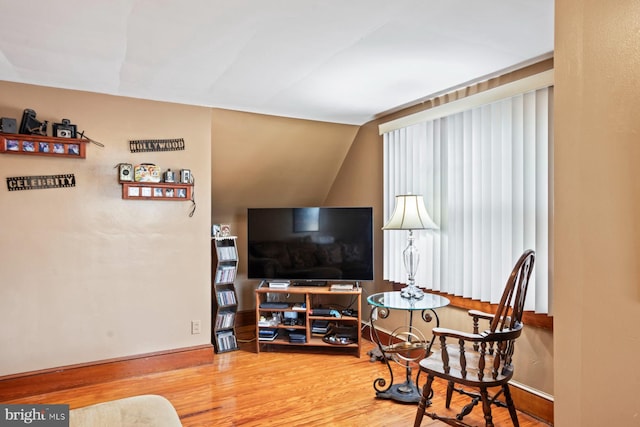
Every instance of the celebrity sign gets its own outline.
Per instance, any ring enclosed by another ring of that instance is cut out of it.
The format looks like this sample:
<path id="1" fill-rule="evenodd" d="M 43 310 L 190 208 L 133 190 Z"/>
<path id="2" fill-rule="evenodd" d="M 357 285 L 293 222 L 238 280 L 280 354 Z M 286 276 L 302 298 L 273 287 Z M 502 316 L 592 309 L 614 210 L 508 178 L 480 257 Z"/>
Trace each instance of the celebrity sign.
<path id="1" fill-rule="evenodd" d="M 60 175 L 30 176 L 18 177 L 10 177 L 6 178 L 9 192 L 10 191 L 41 189 L 69 187 L 75 187 L 76 182 L 74 174 L 62 174 Z"/>

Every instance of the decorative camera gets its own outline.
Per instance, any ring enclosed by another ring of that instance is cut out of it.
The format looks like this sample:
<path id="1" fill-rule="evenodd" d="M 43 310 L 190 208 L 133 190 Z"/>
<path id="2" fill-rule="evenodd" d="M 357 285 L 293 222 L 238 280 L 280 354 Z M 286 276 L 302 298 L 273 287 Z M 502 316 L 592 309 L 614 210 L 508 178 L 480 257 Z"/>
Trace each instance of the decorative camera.
<path id="1" fill-rule="evenodd" d="M 1 118 L 0 119 L 0 132 L 6 133 L 13 134 L 17 133 L 17 123 L 15 118 L 7 118 L 3 117 Z"/>
<path id="2" fill-rule="evenodd" d="M 180 182 L 183 183 L 191 183 L 192 176 L 191 175 L 191 171 L 188 169 L 181 169 L 180 174 Z"/>
<path id="3" fill-rule="evenodd" d="M 133 181 L 133 166 L 130 164 L 125 163 L 121 163 L 117 166 L 119 166 L 119 180 L 122 181 Z"/>
<path id="4" fill-rule="evenodd" d="M 70 120 L 66 119 L 62 119 L 61 123 L 54 123 L 52 126 L 53 136 L 63 138 L 76 138 L 76 125 L 70 123 Z"/>
<path id="5" fill-rule="evenodd" d="M 46 136 L 47 132 L 48 121 L 39 122 L 36 118 L 36 112 L 31 109 L 24 109 L 22 117 L 19 132 L 21 134 L 32 134 L 37 135 Z"/>

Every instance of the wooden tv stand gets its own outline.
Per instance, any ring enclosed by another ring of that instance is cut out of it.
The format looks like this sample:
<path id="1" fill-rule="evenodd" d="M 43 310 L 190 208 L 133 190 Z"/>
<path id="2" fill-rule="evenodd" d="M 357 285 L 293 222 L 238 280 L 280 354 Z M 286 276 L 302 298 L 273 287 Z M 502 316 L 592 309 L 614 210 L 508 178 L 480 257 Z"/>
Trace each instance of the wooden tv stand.
<path id="1" fill-rule="evenodd" d="M 274 349 L 288 347 L 312 347 L 330 351 L 342 351 L 351 352 L 361 357 L 361 289 L 355 286 L 353 290 L 333 290 L 329 287 L 305 286 L 292 286 L 282 289 L 271 288 L 264 282 L 256 291 L 256 352 L 260 352 L 262 348 Z M 317 325 L 327 322 L 330 326 L 328 332 L 318 331 Z M 343 314 L 344 309 L 351 309 L 354 313 Z M 277 334 L 274 338 L 265 334 Z M 344 332 L 352 332 L 346 335 L 352 338 L 347 338 Z"/>

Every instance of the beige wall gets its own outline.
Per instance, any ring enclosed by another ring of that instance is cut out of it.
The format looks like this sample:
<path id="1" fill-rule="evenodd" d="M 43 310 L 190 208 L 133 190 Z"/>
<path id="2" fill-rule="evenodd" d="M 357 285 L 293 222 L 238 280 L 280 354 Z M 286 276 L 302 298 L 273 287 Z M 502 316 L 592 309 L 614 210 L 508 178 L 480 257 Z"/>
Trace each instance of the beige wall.
<path id="1" fill-rule="evenodd" d="M 74 173 L 77 187 L 8 192 L 4 181 L 0 190 L 0 343 L 0 376 L 15 373 L 210 343 L 210 313 L 210 180 L 211 110 L 203 108 L 0 82 L 0 116 L 20 119 L 24 108 L 34 108 L 39 119 L 55 122 L 68 118 L 91 137 L 103 143 L 105 148 L 87 145 L 87 159 L 67 159 L 33 156 L 0 154 L 0 168 L 3 180 L 7 177 Z M 135 163 L 152 162 L 164 168 L 190 168 L 195 176 L 197 209 L 193 217 L 189 217 L 190 202 L 131 201 L 122 199 L 115 165 L 121 162 Z M 161 139 L 183 137 L 187 146 L 184 151 L 131 154 L 127 142 L 132 139 Z M 202 335 L 190 335 L 191 319 L 202 321 Z"/>
<path id="2" fill-rule="evenodd" d="M 634 0 L 607 2 L 579 0 L 560 0 L 556 2 L 555 179 L 555 373 L 555 426 L 630 426 L 639 424 L 640 412 L 638 353 L 640 349 L 640 248 L 640 181 L 637 164 L 640 157 L 640 3 Z"/>
<path id="3" fill-rule="evenodd" d="M 233 234 L 238 235 L 239 269 L 236 285 L 240 310 L 252 310 L 255 305 L 255 290 L 259 281 L 246 279 L 246 208 L 294 206 L 319 206 L 323 204 L 358 130 L 357 126 L 337 124 L 264 115 L 218 109 L 214 109 L 212 123 L 211 181 L 212 223 L 230 223 Z"/>

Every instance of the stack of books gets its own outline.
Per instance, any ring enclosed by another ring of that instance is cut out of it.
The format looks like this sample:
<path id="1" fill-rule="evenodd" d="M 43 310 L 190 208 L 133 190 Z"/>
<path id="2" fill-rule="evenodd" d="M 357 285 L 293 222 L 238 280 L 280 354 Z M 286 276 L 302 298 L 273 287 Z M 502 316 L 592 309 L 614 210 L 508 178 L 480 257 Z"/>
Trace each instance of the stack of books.
<path id="1" fill-rule="evenodd" d="M 277 329 L 259 329 L 259 338 L 258 336 L 259 341 L 273 341 L 278 335 Z"/>

